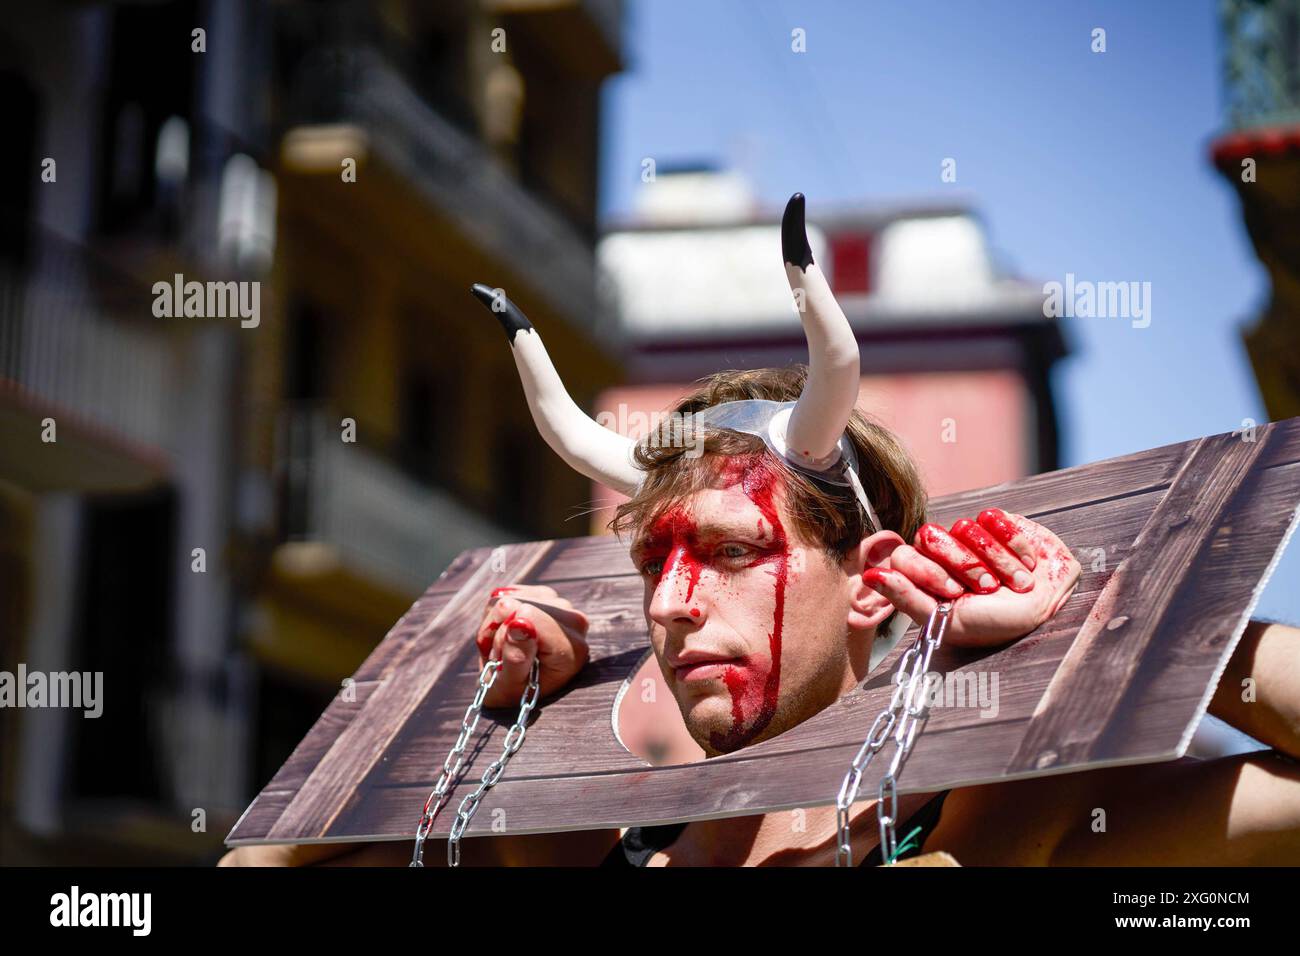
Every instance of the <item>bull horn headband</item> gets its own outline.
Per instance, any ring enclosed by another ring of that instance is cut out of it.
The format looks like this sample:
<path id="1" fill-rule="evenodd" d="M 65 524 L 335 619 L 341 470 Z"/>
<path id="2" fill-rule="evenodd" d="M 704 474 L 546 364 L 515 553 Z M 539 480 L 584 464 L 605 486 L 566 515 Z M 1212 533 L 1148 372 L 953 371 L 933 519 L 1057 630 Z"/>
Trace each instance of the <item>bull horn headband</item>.
<path id="1" fill-rule="evenodd" d="M 845 431 L 857 399 L 860 380 L 860 359 L 857 341 L 820 268 L 814 263 L 806 232 L 804 195 L 793 194 L 783 214 L 781 233 L 785 272 L 801 316 L 809 351 L 808 376 L 797 402 L 750 400 L 721 403 L 692 415 L 692 424 L 739 431 L 760 436 L 775 456 L 789 467 L 816 478 L 852 488 L 874 531 L 884 528 L 859 479 L 857 457 Z M 583 475 L 630 496 L 635 495 L 645 474 L 633 462 L 634 440 L 605 428 L 584 413 L 568 394 L 532 322 L 498 289 L 476 283 L 470 291 L 496 315 L 508 338 L 532 417 L 542 437 L 570 466 Z"/>

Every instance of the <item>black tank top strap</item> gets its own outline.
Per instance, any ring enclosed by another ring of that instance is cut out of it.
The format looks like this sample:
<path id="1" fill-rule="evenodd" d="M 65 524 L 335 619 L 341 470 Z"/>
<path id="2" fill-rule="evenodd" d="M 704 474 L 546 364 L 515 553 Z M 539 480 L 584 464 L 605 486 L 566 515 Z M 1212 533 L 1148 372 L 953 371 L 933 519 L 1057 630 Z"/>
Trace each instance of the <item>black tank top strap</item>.
<path id="1" fill-rule="evenodd" d="M 900 844 L 906 841 L 913 830 L 920 826 L 920 831 L 914 836 L 912 848 L 898 855 L 898 859 L 906 859 L 919 854 L 926 839 L 937 825 L 941 815 L 942 805 L 950 790 L 945 790 L 937 794 L 916 812 L 903 824 L 895 830 Z M 873 867 L 883 865 L 882 847 L 877 843 L 860 865 L 864 867 Z"/>
<path id="2" fill-rule="evenodd" d="M 618 844 L 613 847 L 601 865 L 615 867 L 625 866 L 632 867 L 643 867 L 656 852 L 672 844 L 687 826 L 686 822 L 654 826 L 629 828 Z"/>
<path id="3" fill-rule="evenodd" d="M 605 867 L 643 867 L 655 853 L 671 845 L 688 825 L 684 822 L 655 826 L 629 828 L 618 844 L 613 847 L 601 865 Z M 927 837 L 937 825 L 944 800 L 950 791 L 945 790 L 937 794 L 905 822 L 897 831 L 900 841 L 905 841 L 913 829 L 921 827 L 914 839 L 914 847 L 899 854 L 899 859 L 905 859 L 918 854 Z M 880 848 L 877 844 L 860 866 L 879 866 L 883 862 Z"/>

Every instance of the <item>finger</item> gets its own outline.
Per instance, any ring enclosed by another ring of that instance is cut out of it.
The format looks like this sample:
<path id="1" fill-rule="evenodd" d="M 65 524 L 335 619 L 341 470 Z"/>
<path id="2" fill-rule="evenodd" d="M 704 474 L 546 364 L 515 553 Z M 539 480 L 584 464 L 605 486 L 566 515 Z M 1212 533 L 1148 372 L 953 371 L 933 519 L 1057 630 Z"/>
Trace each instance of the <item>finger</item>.
<path id="1" fill-rule="evenodd" d="M 978 594 L 990 593 L 997 590 L 999 586 L 997 578 L 965 545 L 958 541 L 941 526 L 931 523 L 925 523 L 916 534 L 917 549 L 946 568 L 951 575 Z"/>
<path id="2" fill-rule="evenodd" d="M 541 601 L 537 601 L 524 597 L 515 597 L 517 601 L 524 605 L 531 606 L 543 612 L 555 621 L 568 634 L 572 637 L 580 639 L 586 634 L 589 627 L 589 620 L 585 614 L 571 607 L 564 607 Z"/>
<path id="3" fill-rule="evenodd" d="M 519 603 L 512 598 L 502 598 L 489 604 L 475 637 L 476 644 L 484 661 L 491 659 L 500 659 L 494 651 L 499 651 L 500 645 L 497 640 L 500 624 L 520 607 Z"/>
<path id="4" fill-rule="evenodd" d="M 953 598 L 966 593 L 966 589 L 961 583 L 951 576 L 943 566 L 922 554 L 910 545 L 903 544 L 896 547 L 890 555 L 889 567 L 904 574 L 915 584 L 936 597 Z"/>
<path id="5" fill-rule="evenodd" d="M 529 634 L 540 662 L 541 675 L 544 691 L 552 686 L 560 686 L 583 664 L 589 655 L 589 648 L 585 637 L 588 626 L 587 617 L 580 612 L 555 608 L 518 597 L 505 599 L 509 613 L 505 615 L 494 641 L 498 659 L 512 647 L 510 627 L 517 631 L 532 628 Z M 515 634 L 517 644 L 524 635 Z"/>
<path id="6" fill-rule="evenodd" d="M 538 652 L 537 625 L 527 617 L 529 610 L 525 606 L 502 622 L 496 640 L 500 650 L 501 669 L 496 682 L 508 691 L 526 686 L 530 676 L 533 661 Z"/>
<path id="7" fill-rule="evenodd" d="M 1020 515 L 1010 513 L 1012 520 L 1022 531 L 1035 540 L 1038 565 L 1035 576 L 1058 588 L 1074 586 L 1081 571 L 1081 566 L 1071 550 L 1060 537 L 1046 527 Z"/>
<path id="8" fill-rule="evenodd" d="M 1034 536 L 1017 521 L 1017 517 L 997 508 L 990 508 L 981 512 L 977 520 L 979 525 L 988 531 L 1007 548 L 1015 553 L 1029 570 L 1034 570 L 1037 562 L 1036 543 Z"/>
<path id="9" fill-rule="evenodd" d="M 923 626 L 933 612 L 938 602 L 915 585 L 905 574 L 891 569 L 873 568 L 863 573 L 863 581 L 887 599 L 898 610 Z"/>
<path id="10" fill-rule="evenodd" d="M 505 596 L 520 597 L 530 597 L 543 600 L 556 601 L 567 603 L 564 599 L 560 598 L 553 588 L 544 585 L 522 584 L 512 584 L 495 587 L 490 593 L 486 603 L 490 606 L 498 599 Z"/>
<path id="11" fill-rule="evenodd" d="M 496 634 L 501 622 L 487 621 L 480 629 L 475 639 L 481 658 L 480 665 L 484 664 L 489 660 L 496 659 L 494 652 L 496 645 Z"/>
<path id="12" fill-rule="evenodd" d="M 1023 593 L 1033 589 L 1034 578 L 1027 570 L 1017 554 L 998 541 L 989 531 L 975 521 L 968 518 L 961 518 L 949 530 L 953 537 L 964 544 L 1007 585 L 1013 590 Z"/>

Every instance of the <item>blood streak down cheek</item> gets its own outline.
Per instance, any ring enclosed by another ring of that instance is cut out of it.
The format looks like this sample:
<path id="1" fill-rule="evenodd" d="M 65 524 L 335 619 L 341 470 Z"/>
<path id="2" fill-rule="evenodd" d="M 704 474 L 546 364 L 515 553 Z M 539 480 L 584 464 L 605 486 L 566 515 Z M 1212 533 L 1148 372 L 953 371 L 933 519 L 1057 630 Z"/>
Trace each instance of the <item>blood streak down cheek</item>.
<path id="1" fill-rule="evenodd" d="M 699 582 L 704 563 L 695 522 L 683 508 L 677 507 L 668 511 L 655 522 L 648 535 L 644 550 L 649 555 L 662 556 L 663 567 L 656 577 L 657 588 L 666 576 L 674 583 L 679 575 L 684 574 L 688 583 L 684 600 L 690 601 Z"/>
<path id="2" fill-rule="evenodd" d="M 757 507 L 772 529 L 772 549 L 769 555 L 753 564 L 770 563 L 774 592 L 772 628 L 768 635 L 769 654 L 766 660 L 756 657 L 745 661 L 742 665 L 728 668 L 722 677 L 732 700 L 732 724 L 727 732 L 715 731 L 711 736 L 711 745 L 720 752 L 730 752 L 745 746 L 767 727 L 775 714 L 779 697 L 784 606 L 789 567 L 789 547 L 774 497 L 782 479 L 777 465 L 765 456 L 759 455 L 729 458 L 722 469 L 723 487 L 739 484 L 744 493 Z"/>

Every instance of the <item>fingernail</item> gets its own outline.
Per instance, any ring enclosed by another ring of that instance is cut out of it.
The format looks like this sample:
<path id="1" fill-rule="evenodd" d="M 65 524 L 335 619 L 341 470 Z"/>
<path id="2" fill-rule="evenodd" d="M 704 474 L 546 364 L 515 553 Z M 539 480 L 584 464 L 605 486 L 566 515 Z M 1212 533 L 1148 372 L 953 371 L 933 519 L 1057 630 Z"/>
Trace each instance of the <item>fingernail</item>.
<path id="1" fill-rule="evenodd" d="M 947 582 L 946 588 L 950 594 L 956 596 L 961 594 L 964 592 L 964 588 L 956 581 L 950 578 Z"/>
<path id="2" fill-rule="evenodd" d="M 515 642 L 520 643 L 537 638 L 536 629 L 532 622 L 513 614 L 504 622 L 507 626 L 507 638 Z"/>
<path id="3" fill-rule="evenodd" d="M 1032 577 L 1025 571 L 1016 571 L 1013 577 L 1013 582 L 1016 587 L 1023 590 L 1027 590 L 1032 587 L 1033 581 Z"/>
<path id="4" fill-rule="evenodd" d="M 985 573 L 979 578 L 978 587 L 982 590 L 988 591 L 996 589 L 998 585 L 996 580 L 990 573 Z"/>

